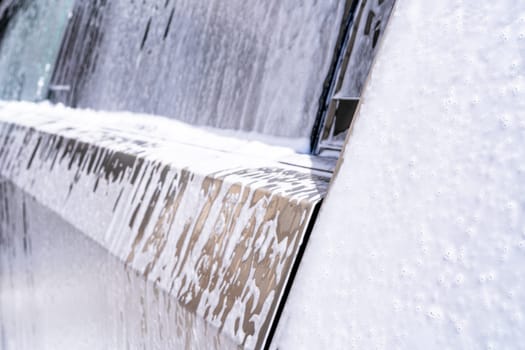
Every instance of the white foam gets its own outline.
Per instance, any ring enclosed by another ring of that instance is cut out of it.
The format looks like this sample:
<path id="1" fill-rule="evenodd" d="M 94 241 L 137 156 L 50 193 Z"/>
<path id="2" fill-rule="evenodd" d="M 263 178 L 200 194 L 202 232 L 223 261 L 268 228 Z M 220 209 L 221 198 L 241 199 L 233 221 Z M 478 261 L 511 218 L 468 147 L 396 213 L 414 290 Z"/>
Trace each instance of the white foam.
<path id="1" fill-rule="evenodd" d="M 525 345 L 525 99 L 525 2 L 513 0 L 490 2 L 427 1 L 405 0 L 397 3 L 344 155 L 344 160 L 322 209 L 290 295 L 274 347 L 289 349 L 515 349 Z"/>

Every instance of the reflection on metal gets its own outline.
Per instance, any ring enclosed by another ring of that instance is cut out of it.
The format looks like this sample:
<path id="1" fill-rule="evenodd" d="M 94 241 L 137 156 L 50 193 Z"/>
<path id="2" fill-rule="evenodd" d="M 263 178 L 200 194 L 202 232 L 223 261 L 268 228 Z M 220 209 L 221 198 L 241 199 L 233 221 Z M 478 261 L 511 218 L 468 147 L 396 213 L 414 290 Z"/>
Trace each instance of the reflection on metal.
<path id="1" fill-rule="evenodd" d="M 357 107 L 362 90 L 369 73 L 378 47 L 378 43 L 385 29 L 394 4 L 395 0 L 349 0 L 347 6 L 347 16 L 348 26 L 342 28 L 339 51 L 334 59 L 334 67 L 328 80 L 325 96 L 325 101 L 321 106 L 318 118 L 318 124 L 312 133 L 312 148 L 315 154 L 327 153 L 337 157 L 345 140 L 347 131 Z"/>
<path id="2" fill-rule="evenodd" d="M 0 106 L 0 174 L 77 228 L 141 275 L 169 294 L 186 310 L 200 317 L 218 329 L 220 334 L 247 348 L 258 348 L 264 345 L 290 274 L 315 209 L 326 192 L 329 177 L 274 162 L 253 160 L 240 162 L 231 154 L 218 153 L 172 142 L 166 148 L 165 141 L 141 136 L 151 131 L 139 129 L 122 132 L 106 128 L 102 125 L 85 125 L 74 121 L 83 118 L 71 109 L 67 115 L 52 116 L 27 113 L 20 115 Z M 188 152 L 192 154 L 191 161 L 185 160 Z M 230 168 L 237 163 L 246 165 L 242 167 Z"/>
<path id="3" fill-rule="evenodd" d="M 81 350 L 104 349 L 198 349 L 207 350 L 240 348 L 199 316 L 178 305 L 177 298 L 169 294 L 116 258 L 104 248 L 9 181 L 0 177 L 0 291 L 2 303 L 0 309 L 0 346 L 2 350 L 34 349 L 72 349 Z"/>
<path id="4" fill-rule="evenodd" d="M 330 151 L 334 151 L 335 158 L 337 158 L 345 140 L 347 131 L 350 127 L 353 117 L 357 109 L 359 102 L 359 98 L 342 98 L 334 97 L 330 104 L 328 114 L 324 124 L 319 153 L 322 155 L 329 153 Z"/>

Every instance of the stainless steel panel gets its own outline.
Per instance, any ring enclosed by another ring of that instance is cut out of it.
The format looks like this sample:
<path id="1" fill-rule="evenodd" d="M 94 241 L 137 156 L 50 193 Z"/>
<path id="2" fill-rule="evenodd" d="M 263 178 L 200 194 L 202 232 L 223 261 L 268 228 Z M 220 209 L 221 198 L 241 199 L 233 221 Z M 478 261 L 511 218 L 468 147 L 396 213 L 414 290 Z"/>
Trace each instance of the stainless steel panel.
<path id="1" fill-rule="evenodd" d="M 266 340 L 291 271 L 316 206 L 325 194 L 329 178 L 300 168 L 287 167 L 277 162 L 252 160 L 250 166 L 230 168 L 238 156 L 172 142 L 167 148 L 162 145 L 168 141 L 144 137 L 144 133 L 155 133 L 155 129 L 115 130 L 107 127 L 109 120 L 101 124 L 85 123 L 81 111 L 67 110 L 60 115 L 38 115 L 37 108 L 17 115 L 8 108 L 0 109 L 0 174 L 99 244 L 142 278 L 147 279 L 165 292 L 187 311 L 216 328 L 220 334 L 247 348 L 261 347 Z M 215 163 L 213 171 L 202 172 L 200 162 Z M 189 161 L 182 156 L 187 152 L 194 152 Z M 161 153 L 168 148 L 169 154 Z"/>

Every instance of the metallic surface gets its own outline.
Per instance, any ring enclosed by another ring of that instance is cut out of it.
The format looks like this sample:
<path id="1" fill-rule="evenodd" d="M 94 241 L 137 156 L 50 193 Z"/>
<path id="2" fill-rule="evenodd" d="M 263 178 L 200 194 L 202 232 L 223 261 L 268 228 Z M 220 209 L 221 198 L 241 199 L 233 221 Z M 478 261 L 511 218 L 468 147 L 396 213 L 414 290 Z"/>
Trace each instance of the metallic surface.
<path id="1" fill-rule="evenodd" d="M 274 162 L 237 160 L 235 155 L 221 153 L 220 158 L 213 151 L 174 142 L 169 144 L 169 154 L 162 153 L 164 140 L 146 141 L 143 130 L 121 132 L 96 124 L 83 127 L 77 111 L 69 110 L 57 116 L 39 115 L 34 111 L 18 114 L 0 106 L 0 174 L 96 242 L 130 268 L 163 290 L 187 311 L 205 320 L 223 335 L 246 348 L 261 347 L 264 343 L 314 209 L 326 192 L 329 177 Z M 190 162 L 182 154 L 192 151 Z M 248 164 L 244 167 L 229 168 L 237 163 Z"/>
<path id="2" fill-rule="evenodd" d="M 239 348 L 201 318 L 178 305 L 177 299 L 161 289 L 115 257 L 103 247 L 6 179 L 0 178 L 0 349 L 5 350 L 42 350 L 73 349 L 80 350 L 103 349 L 234 349 Z"/>
<path id="3" fill-rule="evenodd" d="M 340 152 L 345 140 L 353 114 L 349 117 L 344 113 L 338 116 L 338 108 L 341 100 L 359 100 L 365 83 L 369 75 L 377 51 L 378 45 L 386 28 L 395 0 L 355 0 L 353 3 L 355 7 L 349 15 L 349 24 L 346 29 L 343 25 L 341 36 L 343 36 L 340 52 L 335 55 L 336 62 L 333 74 L 328 83 L 329 87 L 325 97 L 327 102 L 321 106 L 318 125 L 314 131 L 312 148 L 315 154 L 321 154 L 324 150 Z M 342 131 L 336 126 L 342 122 L 337 119 L 343 119 L 346 126 Z"/>

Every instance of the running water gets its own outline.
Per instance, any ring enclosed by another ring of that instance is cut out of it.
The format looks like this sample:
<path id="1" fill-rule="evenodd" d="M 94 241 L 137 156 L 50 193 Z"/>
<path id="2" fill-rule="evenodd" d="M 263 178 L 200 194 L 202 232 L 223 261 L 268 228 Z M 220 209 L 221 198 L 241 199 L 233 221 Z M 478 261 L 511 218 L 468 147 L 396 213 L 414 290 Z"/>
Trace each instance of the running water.
<path id="1" fill-rule="evenodd" d="M 334 94 L 358 97 L 369 70 L 378 36 L 387 22 L 379 20 L 391 7 L 375 1 L 360 0 L 355 7 L 357 14 L 349 15 L 353 1 L 277 0 L 254 1 L 184 0 L 151 0 L 138 2 L 97 0 L 10 0 L 0 4 L 0 99 L 37 101 L 47 98 L 70 106 L 112 111 L 127 111 L 159 115 L 198 125 L 292 139 L 307 145 L 320 108 L 332 96 L 324 96 L 337 55 L 343 23 L 354 17 L 357 28 L 351 42 L 352 49 L 343 85 Z"/>
<path id="2" fill-rule="evenodd" d="M 330 67 L 346 2 L 334 0 L 190 0 L 155 0 L 135 2 L 125 0 L 99 1 L 77 1 L 65 38 L 53 78 L 51 96 L 53 100 L 73 106 L 109 110 L 123 110 L 161 115 L 197 125 L 257 132 L 269 135 L 296 138 L 309 138 L 317 113 L 324 83 Z"/>

